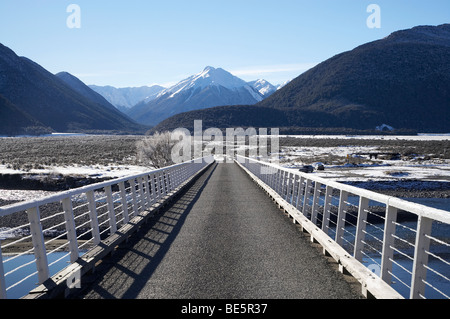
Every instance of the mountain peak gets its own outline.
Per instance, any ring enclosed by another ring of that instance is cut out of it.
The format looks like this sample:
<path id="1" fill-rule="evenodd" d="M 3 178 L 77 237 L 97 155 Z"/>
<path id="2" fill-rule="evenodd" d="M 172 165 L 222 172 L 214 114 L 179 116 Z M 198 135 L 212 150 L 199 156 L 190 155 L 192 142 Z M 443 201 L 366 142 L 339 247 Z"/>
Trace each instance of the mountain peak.
<path id="1" fill-rule="evenodd" d="M 224 105 L 249 105 L 257 103 L 263 99 L 263 95 L 251 85 L 221 68 L 215 68 L 211 66 L 207 66 L 202 71 L 183 80 L 168 89 L 161 91 L 155 99 L 146 103 L 136 105 L 127 112 L 130 117 L 141 123 L 145 123 L 148 125 L 156 125 L 161 121 L 172 115 L 197 109 L 206 108 Z"/>
<path id="2" fill-rule="evenodd" d="M 214 71 L 217 69 L 211 66 L 206 66 L 203 71 L 203 72 L 207 72 Z"/>
<path id="3" fill-rule="evenodd" d="M 245 81 L 220 68 L 215 68 L 211 66 L 206 66 L 203 71 L 197 74 L 191 76 L 181 81 L 175 85 L 167 89 L 160 92 L 159 96 L 169 93 L 173 96 L 179 92 L 191 89 L 203 89 L 209 86 L 220 86 L 224 87 L 228 89 L 234 89 L 242 87 L 248 85 Z"/>
<path id="4" fill-rule="evenodd" d="M 263 97 L 267 97 L 275 92 L 277 89 L 276 87 L 264 79 L 260 79 L 253 81 L 247 83 L 260 93 Z"/>

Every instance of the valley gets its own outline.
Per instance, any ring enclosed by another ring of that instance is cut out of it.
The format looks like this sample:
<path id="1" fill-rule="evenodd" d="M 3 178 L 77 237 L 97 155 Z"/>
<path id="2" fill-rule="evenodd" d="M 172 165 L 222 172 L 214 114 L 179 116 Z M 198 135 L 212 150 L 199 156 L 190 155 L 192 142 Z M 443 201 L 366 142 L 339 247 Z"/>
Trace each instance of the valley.
<path id="1" fill-rule="evenodd" d="M 401 197 L 413 197 L 450 198 L 450 135 L 426 136 L 309 136 L 280 136 L 280 153 L 273 153 L 272 157 L 279 157 L 280 165 L 297 170 L 304 165 L 312 165 L 319 162 L 323 164 L 325 170 L 316 170 L 312 173 L 326 178 Z M 100 135 L 64 136 L 52 137 L 14 138 L 0 138 L 0 148 L 4 151 L 0 155 L 0 201 L 24 200 L 53 191 L 76 187 L 104 180 L 138 173 L 151 169 L 140 164 L 136 159 L 137 149 L 135 144 L 144 137 L 139 135 Z M 370 158 L 367 154 L 372 152 L 394 152 L 400 155 L 395 158 L 381 155 L 377 158 Z"/>

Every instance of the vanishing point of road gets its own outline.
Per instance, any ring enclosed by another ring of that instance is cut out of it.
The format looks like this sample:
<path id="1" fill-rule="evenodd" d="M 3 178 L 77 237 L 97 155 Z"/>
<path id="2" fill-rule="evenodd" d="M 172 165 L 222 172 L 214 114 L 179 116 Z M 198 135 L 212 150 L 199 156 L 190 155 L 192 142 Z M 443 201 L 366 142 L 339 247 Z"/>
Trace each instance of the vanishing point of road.
<path id="1" fill-rule="evenodd" d="M 76 298 L 169 299 L 309 299 L 362 298 L 355 288 L 309 240 L 278 207 L 262 189 L 258 187 L 238 165 L 233 163 L 215 163 L 185 191 L 165 208 L 158 213 L 125 243 L 119 246 L 115 253 L 97 266 L 94 273 L 88 276 Z"/>

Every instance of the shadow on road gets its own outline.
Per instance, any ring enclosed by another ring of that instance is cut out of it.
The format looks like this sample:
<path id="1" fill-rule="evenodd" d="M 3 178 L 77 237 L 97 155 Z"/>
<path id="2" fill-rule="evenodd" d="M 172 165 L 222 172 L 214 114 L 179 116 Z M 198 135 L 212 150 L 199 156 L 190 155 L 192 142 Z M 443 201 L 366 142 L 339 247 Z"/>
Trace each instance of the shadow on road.
<path id="1" fill-rule="evenodd" d="M 164 257 L 179 232 L 192 208 L 204 189 L 217 166 L 217 163 L 212 166 L 189 187 L 172 202 L 144 224 L 139 231 L 132 235 L 127 242 L 120 245 L 115 251 L 113 255 L 103 260 L 101 264 L 97 265 L 93 274 L 83 277 L 80 291 L 70 298 L 78 298 L 133 299 L 137 297 Z"/>

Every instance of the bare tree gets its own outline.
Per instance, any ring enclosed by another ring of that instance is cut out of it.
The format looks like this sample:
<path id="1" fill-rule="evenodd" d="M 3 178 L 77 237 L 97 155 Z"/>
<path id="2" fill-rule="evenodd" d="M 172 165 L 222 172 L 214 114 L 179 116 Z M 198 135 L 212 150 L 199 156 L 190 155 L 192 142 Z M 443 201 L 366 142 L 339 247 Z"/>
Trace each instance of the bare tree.
<path id="1" fill-rule="evenodd" d="M 137 159 L 139 163 L 156 168 L 160 168 L 174 164 L 171 155 L 171 151 L 176 142 L 171 139 L 171 133 L 167 131 L 162 133 L 158 132 L 153 135 L 145 137 L 145 138 L 137 142 Z"/>

